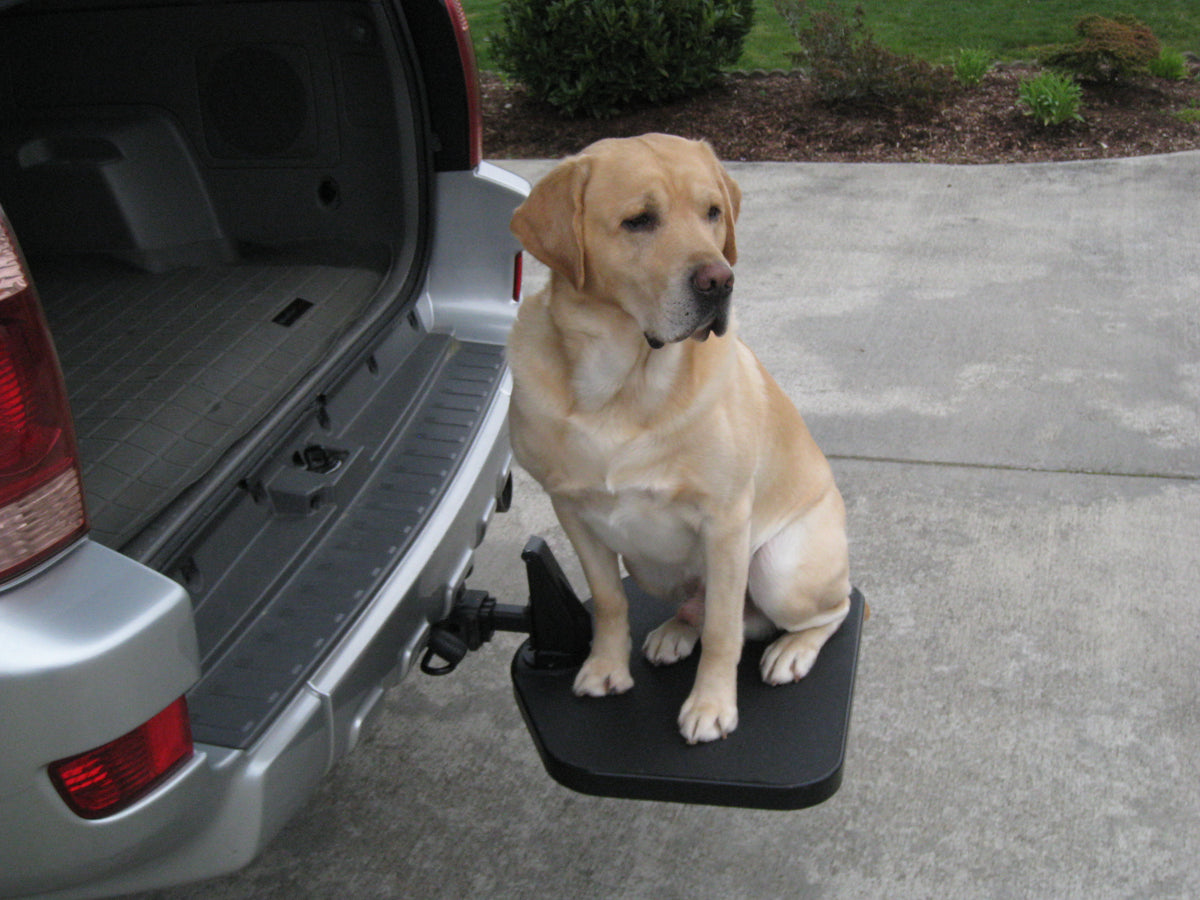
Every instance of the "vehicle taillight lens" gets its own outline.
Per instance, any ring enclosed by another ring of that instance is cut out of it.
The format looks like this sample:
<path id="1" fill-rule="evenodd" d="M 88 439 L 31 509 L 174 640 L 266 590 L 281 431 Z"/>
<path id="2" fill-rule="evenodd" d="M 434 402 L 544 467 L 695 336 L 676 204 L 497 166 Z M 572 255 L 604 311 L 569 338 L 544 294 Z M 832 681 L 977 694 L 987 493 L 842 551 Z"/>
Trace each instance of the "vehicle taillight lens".
<path id="1" fill-rule="evenodd" d="M 512 298 L 514 302 L 519 302 L 522 297 L 523 275 L 523 253 L 519 250 L 515 256 L 513 281 L 512 292 Z"/>
<path id="2" fill-rule="evenodd" d="M 193 748 L 186 701 L 181 697 L 168 707 L 138 728 L 98 748 L 51 764 L 49 771 L 52 782 L 71 809 L 82 818 L 95 819 L 114 814 L 144 796 L 180 765 L 192 756 Z"/>
<path id="3" fill-rule="evenodd" d="M 482 160 L 482 103 L 478 69 L 467 18 L 462 6 L 460 0 L 447 0 L 446 6 L 452 22 L 466 85 L 469 124 L 470 162 L 471 168 L 477 167 Z"/>
<path id="4" fill-rule="evenodd" d="M 84 532 L 87 528 L 77 449 L 60 368 L 32 281 L 7 220 L 0 212 L 0 581 L 36 564 Z"/>

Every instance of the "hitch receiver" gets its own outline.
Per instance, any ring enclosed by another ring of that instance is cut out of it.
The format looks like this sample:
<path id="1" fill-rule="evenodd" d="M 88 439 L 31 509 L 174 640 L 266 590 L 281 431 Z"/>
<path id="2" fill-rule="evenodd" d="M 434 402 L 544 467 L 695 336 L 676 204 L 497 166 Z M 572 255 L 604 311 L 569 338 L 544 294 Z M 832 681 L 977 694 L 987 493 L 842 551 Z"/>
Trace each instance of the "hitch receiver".
<path id="1" fill-rule="evenodd" d="M 419 668 L 428 675 L 444 675 L 452 672 L 468 651 L 477 650 L 499 631 L 531 634 L 521 649 L 527 665 L 536 670 L 571 668 L 582 664 L 589 652 L 592 632 L 590 615 L 578 598 L 545 541 L 536 535 L 528 540 L 522 554 L 529 586 L 529 603 L 526 607 L 499 604 L 483 591 L 463 590 L 448 617 L 434 625 Z"/>

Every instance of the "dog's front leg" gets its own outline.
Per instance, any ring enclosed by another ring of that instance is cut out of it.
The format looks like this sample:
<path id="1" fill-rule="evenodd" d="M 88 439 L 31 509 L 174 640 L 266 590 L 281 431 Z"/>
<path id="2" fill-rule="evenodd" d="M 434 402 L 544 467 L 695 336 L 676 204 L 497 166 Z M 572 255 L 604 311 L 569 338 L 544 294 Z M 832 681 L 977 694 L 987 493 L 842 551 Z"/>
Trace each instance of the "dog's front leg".
<path id="1" fill-rule="evenodd" d="M 690 744 L 724 738 L 735 729 L 738 721 L 736 689 L 737 670 L 744 638 L 743 619 L 749 562 L 749 502 L 734 505 L 744 509 L 745 515 L 727 515 L 705 527 L 706 581 L 705 617 L 701 634 L 701 654 L 692 691 L 683 705 L 679 717 L 680 731 Z"/>
<path id="2" fill-rule="evenodd" d="M 574 692 L 581 696 L 601 696 L 625 692 L 634 685 L 629 668 L 631 645 L 628 620 L 628 603 L 621 580 L 618 555 L 602 543 L 576 513 L 570 501 L 560 498 L 553 498 L 554 509 L 578 556 L 593 599 L 593 638 L 590 652 L 574 682 Z"/>

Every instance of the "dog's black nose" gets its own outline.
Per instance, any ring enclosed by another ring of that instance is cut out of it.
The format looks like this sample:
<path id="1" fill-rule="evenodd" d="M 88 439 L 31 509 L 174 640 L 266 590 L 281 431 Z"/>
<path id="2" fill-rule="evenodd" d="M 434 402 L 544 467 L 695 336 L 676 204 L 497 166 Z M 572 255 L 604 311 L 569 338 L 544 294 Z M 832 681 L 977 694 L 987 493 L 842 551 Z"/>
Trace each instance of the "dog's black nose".
<path id="1" fill-rule="evenodd" d="M 718 302 L 724 300 L 731 294 L 734 280 L 734 274 L 731 268 L 723 263 L 710 263 L 699 267 L 692 273 L 691 284 L 692 288 L 698 298 L 711 302 Z"/>

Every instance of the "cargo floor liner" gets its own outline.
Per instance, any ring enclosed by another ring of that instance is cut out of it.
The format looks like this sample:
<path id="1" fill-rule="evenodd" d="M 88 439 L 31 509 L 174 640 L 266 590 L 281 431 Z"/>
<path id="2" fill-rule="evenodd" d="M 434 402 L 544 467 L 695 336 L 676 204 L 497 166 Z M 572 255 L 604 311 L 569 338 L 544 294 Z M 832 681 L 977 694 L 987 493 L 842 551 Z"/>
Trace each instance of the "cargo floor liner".
<path id="1" fill-rule="evenodd" d="M 370 269 L 311 265 L 234 264 L 181 269 L 164 274 L 148 274 L 104 261 L 34 266 L 36 279 L 63 368 L 80 445 L 93 539 L 119 548 L 181 491 L 202 476 L 233 443 L 247 433 L 322 356 L 371 299 L 381 280 L 380 274 Z"/>

